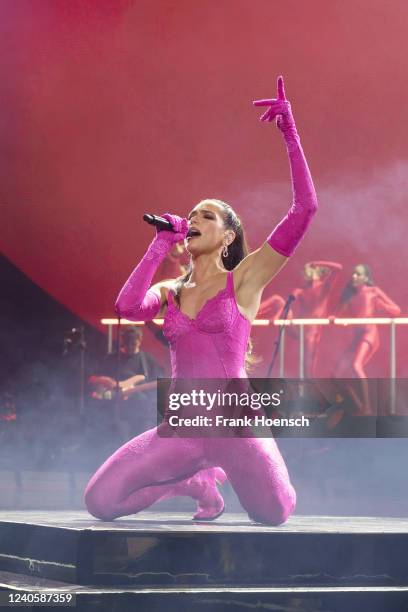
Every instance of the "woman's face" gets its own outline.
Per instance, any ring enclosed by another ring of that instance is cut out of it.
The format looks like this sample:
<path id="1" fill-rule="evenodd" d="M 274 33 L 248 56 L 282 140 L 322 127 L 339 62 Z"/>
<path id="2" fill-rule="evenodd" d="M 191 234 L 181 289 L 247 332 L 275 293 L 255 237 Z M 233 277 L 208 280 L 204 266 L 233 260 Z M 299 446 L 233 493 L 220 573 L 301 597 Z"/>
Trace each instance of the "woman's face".
<path id="1" fill-rule="evenodd" d="M 324 276 L 324 268 L 325 267 L 312 265 L 311 263 L 307 263 L 304 265 L 303 274 L 306 281 L 319 280 Z"/>
<path id="2" fill-rule="evenodd" d="M 360 265 L 357 265 L 354 269 L 353 273 L 352 274 L 352 285 L 356 287 L 362 285 L 364 285 L 368 280 L 368 278 L 366 274 L 364 266 Z"/>
<path id="3" fill-rule="evenodd" d="M 188 252 L 193 255 L 204 253 L 211 253 L 221 248 L 224 244 L 225 238 L 228 237 L 230 244 L 235 236 L 233 230 L 226 230 L 224 224 L 224 208 L 218 204 L 208 201 L 204 201 L 195 206 L 188 216 L 189 226 L 189 232 L 185 241 L 185 246 Z"/>

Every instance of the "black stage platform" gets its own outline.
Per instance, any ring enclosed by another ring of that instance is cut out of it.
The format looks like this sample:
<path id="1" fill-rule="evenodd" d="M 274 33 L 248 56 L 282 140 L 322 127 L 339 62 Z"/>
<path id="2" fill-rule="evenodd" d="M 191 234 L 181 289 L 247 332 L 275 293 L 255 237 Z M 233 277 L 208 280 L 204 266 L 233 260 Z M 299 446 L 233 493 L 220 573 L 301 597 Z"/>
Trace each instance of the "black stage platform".
<path id="1" fill-rule="evenodd" d="M 30 591 L 47 590 L 76 593 L 76 609 L 81 610 L 224 611 L 260 609 L 291 612 L 364 612 L 408 612 L 408 520 L 391 518 L 296 516 L 280 527 L 272 527 L 251 523 L 244 514 L 225 514 L 213 523 L 194 523 L 188 514 L 144 512 L 136 516 L 109 522 L 94 520 L 85 512 L 61 512 L 17 511 L 0 513 L 0 591 Z"/>

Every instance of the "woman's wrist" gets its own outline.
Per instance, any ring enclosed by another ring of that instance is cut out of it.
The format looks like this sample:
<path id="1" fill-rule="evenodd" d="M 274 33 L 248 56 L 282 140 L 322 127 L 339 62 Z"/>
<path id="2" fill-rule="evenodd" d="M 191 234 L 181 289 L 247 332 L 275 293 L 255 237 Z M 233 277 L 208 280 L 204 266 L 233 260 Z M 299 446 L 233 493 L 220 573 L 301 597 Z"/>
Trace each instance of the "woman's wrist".
<path id="1" fill-rule="evenodd" d="M 160 236 L 165 232 L 158 232 L 149 246 L 148 250 L 146 253 L 145 257 L 150 260 L 153 259 L 159 260 L 163 260 L 171 250 L 174 244 L 172 241 L 170 236 Z M 171 233 L 166 231 L 167 235 Z"/>
<path id="2" fill-rule="evenodd" d="M 300 147 L 300 138 L 298 133 L 296 127 L 292 113 L 291 112 L 287 115 L 284 115 L 278 125 L 284 137 L 288 152 L 291 153 Z"/>

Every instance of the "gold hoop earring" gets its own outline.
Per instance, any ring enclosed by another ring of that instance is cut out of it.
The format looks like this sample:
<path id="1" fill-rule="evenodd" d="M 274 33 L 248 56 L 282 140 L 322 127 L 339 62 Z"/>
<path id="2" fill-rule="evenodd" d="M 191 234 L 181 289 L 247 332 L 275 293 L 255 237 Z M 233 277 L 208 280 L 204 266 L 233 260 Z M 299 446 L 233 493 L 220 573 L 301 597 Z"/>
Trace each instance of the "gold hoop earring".
<path id="1" fill-rule="evenodd" d="M 228 256 L 228 248 L 227 244 L 225 244 L 222 251 L 222 256 L 225 258 L 229 257 Z"/>

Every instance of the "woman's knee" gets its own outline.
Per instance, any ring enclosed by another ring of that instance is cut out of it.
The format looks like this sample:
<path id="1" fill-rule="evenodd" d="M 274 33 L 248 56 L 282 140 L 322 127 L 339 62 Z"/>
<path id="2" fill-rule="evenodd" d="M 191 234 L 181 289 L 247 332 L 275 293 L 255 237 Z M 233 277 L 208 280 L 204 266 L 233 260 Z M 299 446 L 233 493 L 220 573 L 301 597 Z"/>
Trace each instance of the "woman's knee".
<path id="1" fill-rule="evenodd" d="M 366 374 L 363 367 L 362 363 L 359 361 L 353 361 L 352 364 L 352 370 L 354 375 L 358 378 L 366 378 Z"/>
<path id="2" fill-rule="evenodd" d="M 276 526 L 285 523 L 295 509 L 296 501 L 296 493 L 293 487 L 290 485 L 287 489 L 271 496 L 265 496 L 263 506 L 248 513 L 251 519 L 257 522 Z"/>
<path id="3" fill-rule="evenodd" d="M 87 487 L 84 494 L 84 502 L 89 513 L 96 518 L 106 521 L 110 521 L 115 518 L 115 514 L 112 497 L 99 486 L 90 484 Z"/>

